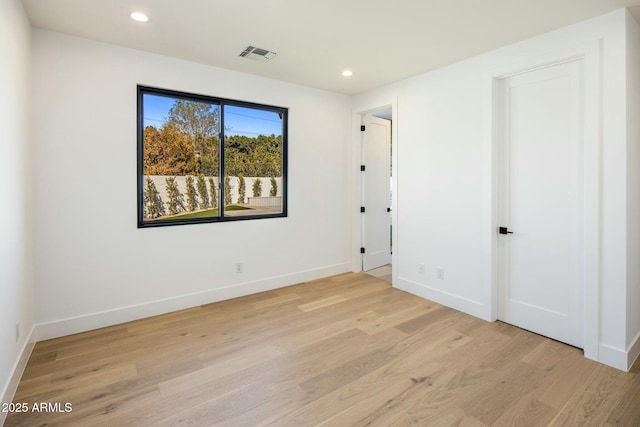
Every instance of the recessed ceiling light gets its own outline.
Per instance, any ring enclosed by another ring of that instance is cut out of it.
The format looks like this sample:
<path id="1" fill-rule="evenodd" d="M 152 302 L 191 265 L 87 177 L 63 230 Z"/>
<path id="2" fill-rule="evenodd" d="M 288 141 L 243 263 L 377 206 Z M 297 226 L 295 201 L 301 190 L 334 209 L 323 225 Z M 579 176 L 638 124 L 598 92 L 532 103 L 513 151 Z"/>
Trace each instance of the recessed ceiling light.
<path id="1" fill-rule="evenodd" d="M 350 77 L 354 74 L 353 73 L 351 70 L 345 70 L 342 72 L 342 76 L 346 77 Z"/>
<path id="2" fill-rule="evenodd" d="M 147 15 L 141 12 L 134 12 L 129 16 L 133 19 L 139 22 L 147 22 L 150 20 L 149 19 Z"/>

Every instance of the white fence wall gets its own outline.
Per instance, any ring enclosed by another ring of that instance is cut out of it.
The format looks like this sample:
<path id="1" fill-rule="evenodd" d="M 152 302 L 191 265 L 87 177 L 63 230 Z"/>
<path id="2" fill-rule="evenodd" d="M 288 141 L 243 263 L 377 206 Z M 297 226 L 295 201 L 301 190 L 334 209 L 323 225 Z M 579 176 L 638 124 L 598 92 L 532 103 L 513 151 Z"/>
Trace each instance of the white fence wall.
<path id="1" fill-rule="evenodd" d="M 168 211 L 167 203 L 169 198 L 166 188 L 166 179 L 174 176 L 150 175 L 144 175 L 143 189 L 145 187 L 147 178 L 151 178 L 155 185 Z M 236 203 L 238 198 L 239 178 L 231 175 L 230 179 L 232 203 Z M 249 197 L 253 197 L 253 183 L 258 177 L 245 177 L 245 203 L 247 203 Z M 258 196 L 263 197 L 270 197 L 271 183 L 270 177 L 259 177 L 262 183 L 262 193 Z M 187 188 L 186 181 L 186 176 L 175 176 L 180 191 L 184 196 L 186 205 L 186 192 Z M 282 196 L 282 177 L 276 177 L 275 179 L 278 187 L 276 196 Z M 212 177 L 218 193 L 219 194 L 219 177 Z M 208 195 L 210 192 L 209 177 L 204 176 L 207 187 Z M 197 191 L 197 176 L 193 176 L 194 180 L 194 186 Z M 218 199 L 218 204 L 221 202 Z"/>

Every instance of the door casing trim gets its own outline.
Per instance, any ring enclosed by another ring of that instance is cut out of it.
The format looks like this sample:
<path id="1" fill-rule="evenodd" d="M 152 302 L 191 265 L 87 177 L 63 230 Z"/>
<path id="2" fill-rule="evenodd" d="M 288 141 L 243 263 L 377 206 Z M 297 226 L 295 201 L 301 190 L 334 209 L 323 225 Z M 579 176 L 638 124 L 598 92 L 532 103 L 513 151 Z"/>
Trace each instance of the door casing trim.
<path id="1" fill-rule="evenodd" d="M 361 202 L 362 185 L 360 168 L 361 150 L 360 146 L 361 140 L 360 128 L 363 116 L 372 112 L 390 107 L 392 111 L 392 128 L 391 137 L 394 178 L 392 188 L 392 245 L 393 249 L 392 258 L 392 285 L 396 284 L 399 267 L 398 222 L 397 217 L 399 202 L 398 184 L 401 174 L 398 158 L 399 146 L 398 129 L 399 125 L 398 112 L 398 97 L 386 97 L 377 101 L 369 102 L 354 106 L 351 112 L 351 163 L 352 167 L 351 180 L 352 193 L 350 211 L 352 215 L 352 223 L 351 256 L 352 272 L 362 272 L 362 266 L 360 248 L 362 237 L 362 219 L 358 208 Z"/>

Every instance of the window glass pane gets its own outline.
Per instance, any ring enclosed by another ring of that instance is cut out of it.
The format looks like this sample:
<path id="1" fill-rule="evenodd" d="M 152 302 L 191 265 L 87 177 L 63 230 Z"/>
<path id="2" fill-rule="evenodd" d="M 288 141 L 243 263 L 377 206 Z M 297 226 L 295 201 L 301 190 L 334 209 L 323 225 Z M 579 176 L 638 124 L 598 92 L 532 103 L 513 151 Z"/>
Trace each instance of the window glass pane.
<path id="1" fill-rule="evenodd" d="M 142 93 L 143 145 L 143 219 L 144 223 L 160 221 L 180 221 L 197 218 L 213 218 L 219 216 L 218 200 L 219 196 L 219 142 L 220 106 L 216 104 L 150 93 Z"/>
<path id="2" fill-rule="evenodd" d="M 224 105 L 224 181 L 225 185 L 224 216 L 230 216 L 283 214 L 283 152 L 283 128 L 284 124 L 283 113 L 274 110 Z"/>

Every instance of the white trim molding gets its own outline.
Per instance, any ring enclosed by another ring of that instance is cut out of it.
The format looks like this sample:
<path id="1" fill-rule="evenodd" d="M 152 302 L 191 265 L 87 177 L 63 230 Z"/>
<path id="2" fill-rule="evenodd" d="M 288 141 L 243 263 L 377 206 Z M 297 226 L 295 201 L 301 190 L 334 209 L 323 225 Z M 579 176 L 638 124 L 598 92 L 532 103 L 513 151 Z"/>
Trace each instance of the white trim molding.
<path id="1" fill-rule="evenodd" d="M 628 371 L 631 369 L 635 361 L 639 359 L 640 353 L 640 332 L 635 338 L 627 350 L 627 366 L 625 370 Z"/>
<path id="2" fill-rule="evenodd" d="M 480 302 L 476 301 L 437 289 L 424 284 L 420 283 L 400 277 L 398 277 L 397 282 L 394 287 L 412 294 L 446 306 L 462 312 L 479 318 L 487 321 L 491 321 L 487 311 L 485 305 Z"/>
<path id="3" fill-rule="evenodd" d="M 600 358 L 596 360 L 599 362 L 623 371 L 628 371 L 627 363 L 628 357 L 626 350 L 616 348 L 606 344 L 600 344 L 598 354 Z"/>
<path id="4" fill-rule="evenodd" d="M 9 378 L 7 383 L 2 391 L 0 403 L 4 402 L 9 403 L 13 401 L 16 392 L 20 381 L 32 352 L 35 345 L 35 328 L 32 327 L 22 348 L 19 356 L 11 370 Z M 7 414 L 0 411 L 0 425 L 4 425 Z"/>

